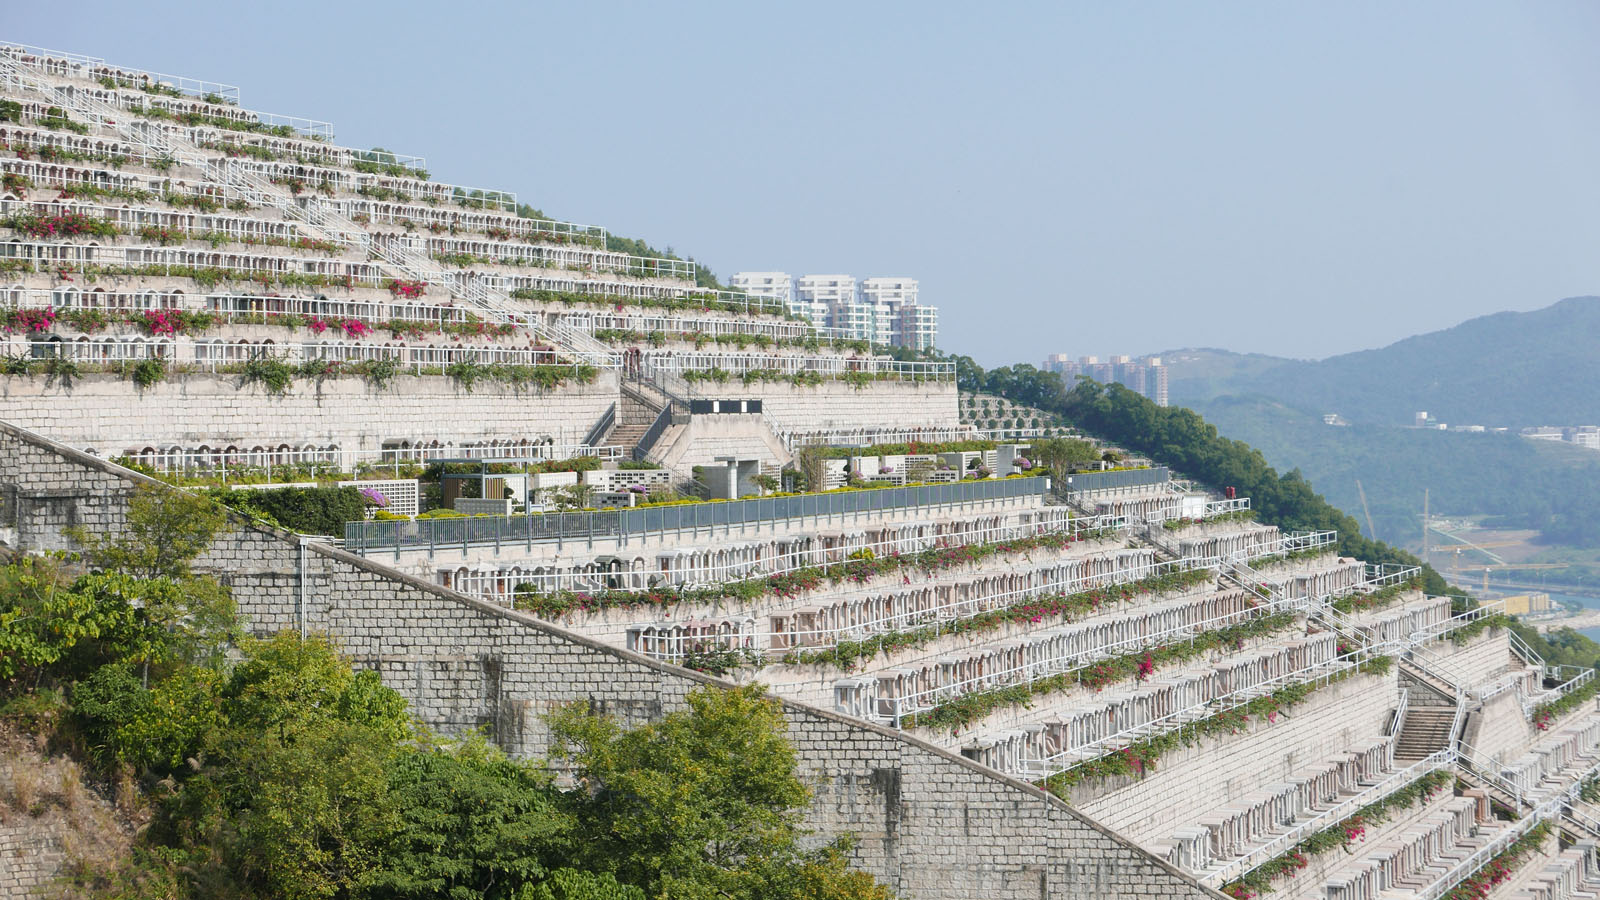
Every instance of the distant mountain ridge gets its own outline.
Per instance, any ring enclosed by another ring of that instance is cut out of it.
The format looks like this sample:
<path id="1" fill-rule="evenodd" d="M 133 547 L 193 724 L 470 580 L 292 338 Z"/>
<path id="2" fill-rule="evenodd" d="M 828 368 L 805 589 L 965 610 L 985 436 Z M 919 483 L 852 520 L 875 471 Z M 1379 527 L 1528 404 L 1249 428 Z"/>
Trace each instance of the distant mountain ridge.
<path id="1" fill-rule="evenodd" d="M 1317 362 L 1207 349 L 1172 350 L 1160 354 L 1170 366 L 1172 402 L 1200 406 L 1223 395 L 1260 395 L 1314 413 L 1338 413 L 1351 422 L 1390 425 L 1408 424 L 1419 409 L 1446 423 L 1506 426 L 1600 424 L 1600 296 L 1573 297 L 1532 312 L 1504 312 L 1476 318 L 1451 328 L 1407 338 L 1383 348 L 1340 355 Z"/>

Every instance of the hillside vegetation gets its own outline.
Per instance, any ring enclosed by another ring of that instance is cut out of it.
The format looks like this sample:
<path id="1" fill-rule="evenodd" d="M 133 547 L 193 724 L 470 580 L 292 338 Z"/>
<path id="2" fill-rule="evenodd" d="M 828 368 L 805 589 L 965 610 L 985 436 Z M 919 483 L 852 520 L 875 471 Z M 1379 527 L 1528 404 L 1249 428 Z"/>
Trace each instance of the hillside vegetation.
<path id="1" fill-rule="evenodd" d="M 803 845 L 799 819 L 808 800 L 778 705 L 755 688 L 694 691 L 687 710 L 629 730 L 578 705 L 550 714 L 555 751 L 550 760 L 510 760 L 481 737 L 445 741 L 414 721 L 403 698 L 371 671 L 354 671 L 326 639 L 289 632 L 258 639 L 242 634 L 225 586 L 189 570 L 189 561 L 223 525 L 222 512 L 207 498 L 147 487 L 130 502 L 128 538 L 92 544 L 86 559 L 25 555 L 0 564 L 0 734 L 21 733 L 73 763 L 51 771 L 85 771 L 102 794 L 116 794 L 119 817 L 97 828 L 108 839 L 75 854 L 62 886 L 68 895 L 109 900 L 231 898 L 251 900 L 432 900 L 584 900 L 825 898 L 887 900 L 886 889 L 845 865 L 842 844 Z M 105 805 L 74 797 L 62 777 L 48 783 L 17 779 L 0 794 L 0 814 L 42 817 L 62 808 L 86 816 Z M 131 842 L 124 821 L 142 825 Z"/>
<path id="2" fill-rule="evenodd" d="M 1102 385 L 1083 377 L 1069 391 L 1058 376 L 1025 364 L 985 372 L 968 358 L 957 367 L 963 374 L 962 390 L 986 390 L 1063 416 L 1067 422 L 1084 433 L 1118 443 L 1212 486 L 1231 486 L 1250 499 L 1259 521 L 1288 530 L 1337 530 L 1339 553 L 1373 563 L 1420 565 L 1418 558 L 1389 544 L 1364 536 L 1353 518 L 1326 501 L 1297 468 L 1280 475 L 1261 452 L 1244 442 L 1225 437 L 1196 412 L 1179 407 L 1162 407 L 1118 384 Z M 1600 645 L 1568 628 L 1544 635 L 1519 624 L 1512 627 L 1549 663 L 1600 666 Z M 1430 594 L 1469 597 L 1466 592 L 1447 584 L 1432 567 L 1424 566 L 1423 590 Z"/>
<path id="3" fill-rule="evenodd" d="M 1431 513 L 1446 515 L 1488 515 L 1490 526 L 1539 530 L 1546 542 L 1584 546 L 1600 545 L 1600 454 L 1577 447 L 1532 441 L 1513 435 L 1432 431 L 1376 425 L 1327 426 L 1314 414 L 1265 397 L 1221 398 L 1201 404 L 1200 409 L 1222 432 L 1258 448 L 1269 462 L 1298 467 L 1339 507 L 1354 516 L 1362 515 L 1356 480 L 1361 480 L 1379 537 L 1413 546 L 1420 544 L 1423 489 L 1428 488 Z"/>

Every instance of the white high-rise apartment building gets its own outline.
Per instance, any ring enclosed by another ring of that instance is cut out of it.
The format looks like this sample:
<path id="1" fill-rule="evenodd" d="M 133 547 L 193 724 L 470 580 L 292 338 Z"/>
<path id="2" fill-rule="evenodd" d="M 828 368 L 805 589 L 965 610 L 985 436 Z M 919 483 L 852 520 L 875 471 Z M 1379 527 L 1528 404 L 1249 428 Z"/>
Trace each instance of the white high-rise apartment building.
<path id="1" fill-rule="evenodd" d="M 738 272 L 729 277 L 729 286 L 734 290 L 756 296 L 781 300 L 787 308 L 794 300 L 791 275 L 784 272 Z"/>
<path id="2" fill-rule="evenodd" d="M 899 339 L 902 330 L 902 309 L 908 305 L 916 305 L 918 285 L 916 279 L 900 277 L 874 277 L 865 279 L 860 283 L 859 304 L 869 308 L 866 317 L 870 318 L 872 325 L 870 339 L 879 344 L 900 346 L 905 343 Z"/>
<path id="3" fill-rule="evenodd" d="M 833 321 L 833 311 L 837 305 L 854 303 L 856 296 L 856 280 L 853 276 L 833 274 L 829 275 L 805 275 L 796 279 L 792 312 L 805 316 L 817 327 L 838 329 L 844 327 Z"/>
<path id="4" fill-rule="evenodd" d="M 793 278 L 786 272 L 738 272 L 729 277 L 730 288 L 752 295 L 782 300 L 790 312 L 808 318 L 814 326 L 840 338 L 859 339 L 886 346 L 900 346 L 923 350 L 934 348 L 938 326 L 937 308 L 918 304 L 918 280 L 904 277 L 878 277 L 861 280 L 842 274 L 807 275 Z"/>

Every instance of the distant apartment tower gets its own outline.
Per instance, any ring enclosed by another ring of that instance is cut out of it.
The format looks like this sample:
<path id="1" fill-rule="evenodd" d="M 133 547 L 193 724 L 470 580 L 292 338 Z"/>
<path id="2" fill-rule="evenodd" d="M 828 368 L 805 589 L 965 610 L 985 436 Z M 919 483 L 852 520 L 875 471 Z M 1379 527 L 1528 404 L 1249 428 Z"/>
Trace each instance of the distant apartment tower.
<path id="1" fill-rule="evenodd" d="M 1075 378 L 1081 374 L 1104 384 L 1118 383 L 1164 407 L 1169 404 L 1169 372 L 1160 357 L 1135 358 L 1125 355 L 1110 356 L 1103 363 L 1098 356 L 1084 356 L 1075 361 L 1067 354 L 1050 354 L 1044 361 L 1044 370 L 1060 374 L 1070 390 Z"/>
<path id="2" fill-rule="evenodd" d="M 936 344 L 938 328 L 938 308 L 933 306 L 917 304 L 907 304 L 900 309 L 900 319 L 899 340 L 896 345 L 919 351 L 933 350 Z"/>
<path id="3" fill-rule="evenodd" d="M 869 341 L 876 345 L 928 350 L 936 345 L 938 325 L 938 308 L 919 304 L 917 279 L 902 277 L 879 277 L 863 279 L 859 284 L 852 275 L 804 275 L 796 279 L 791 311 L 808 317 L 816 327 L 828 329 L 837 338 Z"/>
<path id="4" fill-rule="evenodd" d="M 814 325 L 820 328 L 832 328 L 838 331 L 847 327 L 834 321 L 834 311 L 840 304 L 854 304 L 856 296 L 856 278 L 848 275 L 805 275 L 796 279 L 792 312 L 808 317 Z M 861 335 L 864 340 L 869 335 Z"/>
<path id="5" fill-rule="evenodd" d="M 729 278 L 729 285 L 733 290 L 743 292 L 750 295 L 781 300 L 787 306 L 793 303 L 794 299 L 791 275 L 783 272 L 737 272 Z"/>
<path id="6" fill-rule="evenodd" d="M 1056 373 L 1060 375 L 1069 388 L 1079 372 L 1079 365 L 1069 354 L 1059 353 L 1046 356 L 1043 367 L 1044 371 Z"/>
<path id="7" fill-rule="evenodd" d="M 867 316 L 871 319 L 874 343 L 896 346 L 910 346 L 909 342 L 902 339 L 903 326 L 902 311 L 909 306 L 917 306 L 918 284 L 916 279 L 901 277 L 872 277 L 860 281 L 857 303 L 868 308 Z"/>

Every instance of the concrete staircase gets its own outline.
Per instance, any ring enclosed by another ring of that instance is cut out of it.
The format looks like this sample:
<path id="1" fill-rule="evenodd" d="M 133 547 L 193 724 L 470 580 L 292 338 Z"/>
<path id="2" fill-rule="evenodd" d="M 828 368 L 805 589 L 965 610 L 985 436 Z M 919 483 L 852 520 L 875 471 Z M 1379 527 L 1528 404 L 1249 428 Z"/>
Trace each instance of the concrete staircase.
<path id="1" fill-rule="evenodd" d="M 659 391 L 649 385 L 633 381 L 624 381 L 617 409 L 616 423 L 604 440 L 606 445 L 618 447 L 623 458 L 633 459 L 635 449 L 670 400 Z"/>
<path id="2" fill-rule="evenodd" d="M 1450 731 L 1455 718 L 1455 709 L 1451 707 L 1411 707 L 1406 711 L 1405 720 L 1396 742 L 1394 754 L 1397 763 L 1406 763 L 1418 761 L 1448 746 L 1451 738 Z"/>

